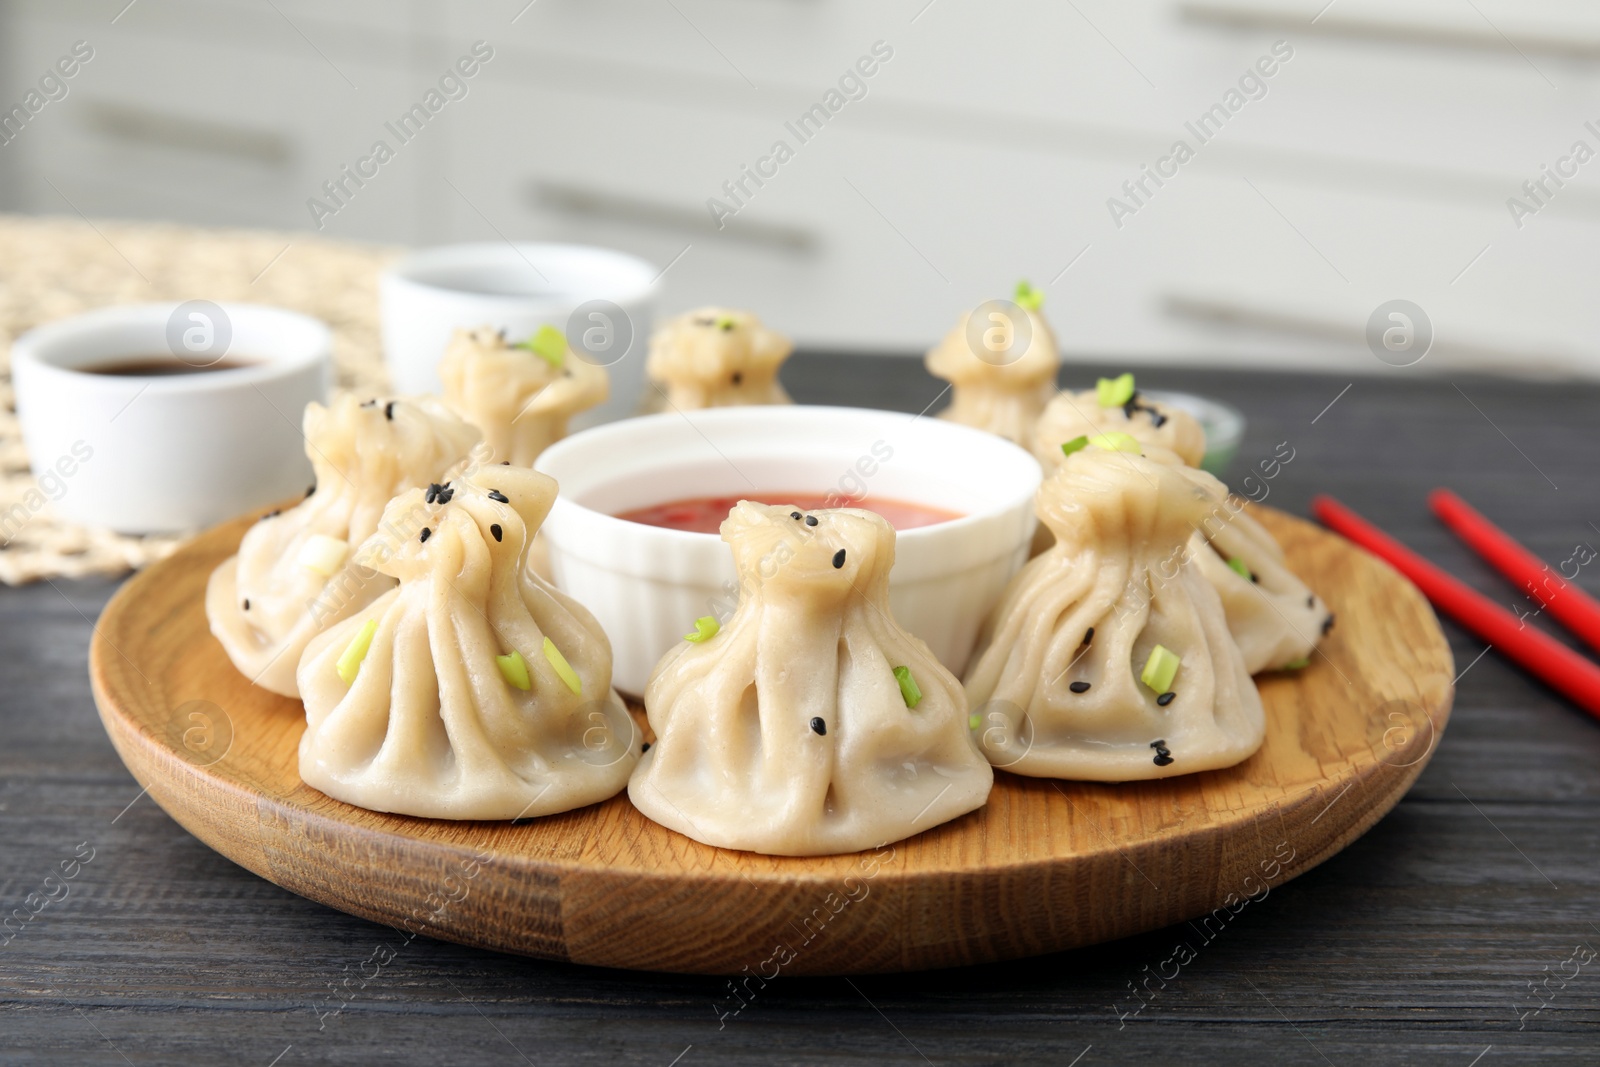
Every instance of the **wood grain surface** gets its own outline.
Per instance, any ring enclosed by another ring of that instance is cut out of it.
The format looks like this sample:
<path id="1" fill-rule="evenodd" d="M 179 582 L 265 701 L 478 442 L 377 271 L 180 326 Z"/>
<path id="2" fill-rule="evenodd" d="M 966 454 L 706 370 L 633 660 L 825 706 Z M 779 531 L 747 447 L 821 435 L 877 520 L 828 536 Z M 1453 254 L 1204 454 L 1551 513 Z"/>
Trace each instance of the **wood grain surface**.
<path id="1" fill-rule="evenodd" d="M 0 591 L 0 902 L 10 915 L 82 845 L 95 851 L 69 887 L 0 948 L 0 1065 L 238 1064 L 262 1067 L 541 1063 L 697 1067 L 777 1062 L 835 1067 L 973 1067 L 1006 1064 L 1341 1067 L 1372 1063 L 1425 1067 L 1592 1066 L 1600 1056 L 1600 971 L 1592 963 L 1571 979 L 1574 946 L 1600 947 L 1600 730 L 1592 720 L 1445 619 L 1459 678 L 1448 731 L 1422 775 L 1391 813 L 1341 853 L 1240 911 L 1220 934 L 1205 938 L 1187 922 L 1094 946 L 994 964 L 852 978 L 783 976 L 737 999 L 728 978 L 588 967 L 474 949 L 343 914 L 275 886 L 205 846 L 142 793 L 100 726 L 85 665 L 95 622 L 118 582 L 62 580 Z M 1526 600 L 1432 519 L 1423 498 L 1437 484 L 1454 487 L 1554 567 L 1583 539 L 1599 547 L 1598 385 L 1430 375 L 1433 361 L 1383 378 L 1139 366 L 1141 385 L 1194 391 L 1236 405 L 1249 420 L 1231 482 L 1288 440 L 1297 457 L 1273 484 L 1269 504 L 1302 515 L 1313 493 L 1331 492 L 1485 594 L 1527 611 Z M 797 400 L 921 412 L 943 389 L 913 358 L 800 353 L 782 377 Z M 1077 388 L 1126 365 L 1073 360 L 1062 379 Z M 1576 583 L 1600 595 L 1600 568 L 1589 565 Z M 1580 647 L 1543 617 L 1528 623 Z"/>
<path id="2" fill-rule="evenodd" d="M 133 774 L 175 819 L 224 855 L 284 887 L 353 914 L 466 944 L 573 962 L 639 969 L 764 976 L 917 970 L 1034 955 L 1117 938 L 1189 919 L 1220 930 L 1245 903 L 1328 858 L 1395 805 L 1431 755 L 1447 719 L 1454 671 L 1448 647 L 1424 598 L 1386 565 L 1311 524 L 1261 508 L 1296 571 L 1318 590 L 1341 620 L 1308 669 L 1260 679 L 1269 727 L 1262 749 L 1235 768 L 1156 781 L 1113 784 L 1061 782 L 1001 774 L 984 809 L 875 852 L 820 858 L 777 858 L 707 847 L 647 820 L 621 795 L 601 804 L 519 825 L 418 819 L 366 811 L 329 798 L 302 783 L 295 767 L 303 720 L 300 704 L 249 684 L 208 632 L 203 606 L 206 576 L 232 552 L 254 515 L 207 532 L 128 582 L 102 613 L 90 652 L 91 680 L 106 729 Z"/>

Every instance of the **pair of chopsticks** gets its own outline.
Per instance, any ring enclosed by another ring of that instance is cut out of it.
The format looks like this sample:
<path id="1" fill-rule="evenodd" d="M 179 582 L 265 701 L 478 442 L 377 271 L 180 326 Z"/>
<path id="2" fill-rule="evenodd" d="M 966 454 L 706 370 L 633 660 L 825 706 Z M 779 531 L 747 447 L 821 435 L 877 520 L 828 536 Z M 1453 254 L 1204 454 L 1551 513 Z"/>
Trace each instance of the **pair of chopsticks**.
<path id="1" fill-rule="evenodd" d="M 1320 522 L 1389 563 L 1418 586 L 1435 606 L 1591 714 L 1600 719 L 1600 666 L 1540 631 L 1417 554 L 1329 496 L 1315 497 L 1311 511 Z M 1562 624 L 1591 647 L 1600 650 L 1600 604 L 1564 578 L 1452 492 L 1437 488 L 1428 498 L 1433 512 L 1479 555 L 1532 596 Z"/>

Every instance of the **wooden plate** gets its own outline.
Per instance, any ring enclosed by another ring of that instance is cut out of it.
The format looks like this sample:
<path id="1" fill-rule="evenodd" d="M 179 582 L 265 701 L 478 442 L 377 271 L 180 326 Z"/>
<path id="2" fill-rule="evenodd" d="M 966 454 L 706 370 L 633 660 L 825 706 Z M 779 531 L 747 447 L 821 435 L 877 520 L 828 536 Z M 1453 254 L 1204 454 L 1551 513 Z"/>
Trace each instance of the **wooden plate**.
<path id="1" fill-rule="evenodd" d="M 296 752 L 304 721 L 299 703 L 253 687 L 236 672 L 207 628 L 202 597 L 209 572 L 236 548 L 248 519 L 213 529 L 132 579 L 113 598 L 99 621 L 89 658 L 93 688 L 107 732 L 132 773 L 179 823 L 225 856 L 295 893 L 400 930 L 486 948 L 574 962 L 637 969 L 755 975 L 905 971 L 1020 957 L 1108 940 L 1194 918 L 1204 930 L 1222 926 L 1249 899 L 1321 862 L 1369 828 L 1396 803 L 1425 765 L 1445 725 L 1453 692 L 1451 654 L 1429 606 L 1416 588 L 1378 560 L 1306 522 L 1258 508 L 1290 558 L 1338 614 L 1338 625 L 1310 669 L 1259 679 L 1269 721 L 1263 749 L 1237 768 L 1160 781 L 1114 785 L 1046 781 L 1000 773 L 985 809 L 876 852 L 821 858 L 775 858 L 709 848 L 645 820 L 622 794 L 600 805 L 519 825 L 435 821 L 373 813 L 328 798 L 299 781 Z"/>

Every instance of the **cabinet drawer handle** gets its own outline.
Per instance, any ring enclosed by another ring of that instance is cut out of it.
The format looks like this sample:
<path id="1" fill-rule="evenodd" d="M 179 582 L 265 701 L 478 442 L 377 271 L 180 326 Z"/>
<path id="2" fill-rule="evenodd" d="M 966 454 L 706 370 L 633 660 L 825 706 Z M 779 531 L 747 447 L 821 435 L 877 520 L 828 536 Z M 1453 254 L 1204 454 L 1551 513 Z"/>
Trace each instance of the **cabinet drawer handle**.
<path id="1" fill-rule="evenodd" d="M 817 251 L 820 242 L 814 232 L 802 228 L 751 220 L 735 219 L 719 230 L 706 209 L 635 197 L 568 183 L 535 180 L 527 183 L 527 200 L 533 208 L 576 217 L 631 224 L 753 244 L 797 255 L 810 255 Z"/>
<path id="2" fill-rule="evenodd" d="M 170 148 L 242 159 L 276 167 L 288 165 L 294 152 L 289 138 L 276 132 L 223 123 L 138 106 L 89 99 L 80 111 L 81 121 L 90 131 L 105 137 Z"/>

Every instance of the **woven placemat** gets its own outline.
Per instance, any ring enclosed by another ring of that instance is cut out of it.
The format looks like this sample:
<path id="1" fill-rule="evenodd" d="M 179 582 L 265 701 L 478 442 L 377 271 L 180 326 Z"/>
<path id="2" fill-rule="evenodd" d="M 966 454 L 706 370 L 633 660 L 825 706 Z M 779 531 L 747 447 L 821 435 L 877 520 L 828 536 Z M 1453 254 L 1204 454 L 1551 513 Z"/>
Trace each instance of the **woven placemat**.
<path id="1" fill-rule="evenodd" d="M 37 489 L 19 433 L 10 370 L 10 342 L 36 325 L 110 304 L 196 299 L 277 305 L 324 320 L 333 330 L 338 388 L 373 393 L 387 389 L 379 339 L 377 283 L 380 268 L 398 254 L 396 249 L 329 241 L 307 235 L 0 215 L 0 515 Z M 45 504 L 0 547 L 0 582 L 14 585 L 45 578 L 123 573 L 171 553 L 183 536 L 132 537 L 64 522 Z"/>

